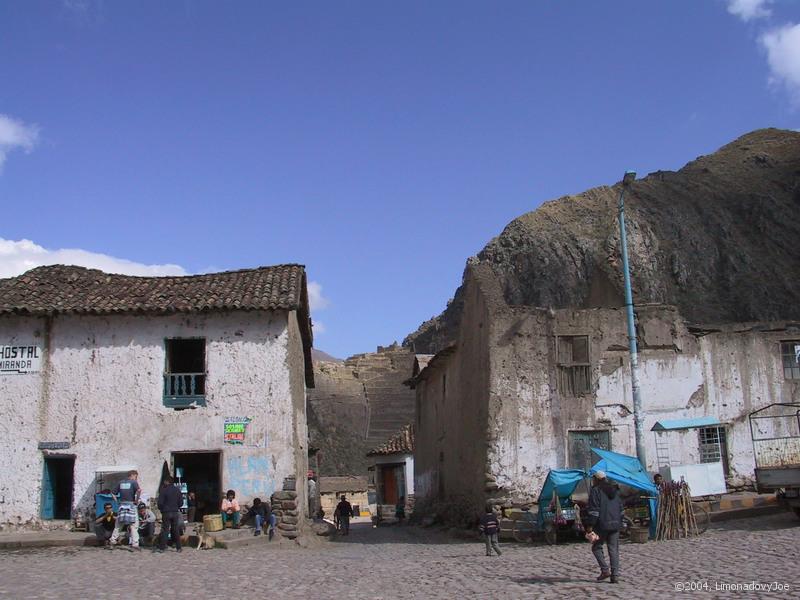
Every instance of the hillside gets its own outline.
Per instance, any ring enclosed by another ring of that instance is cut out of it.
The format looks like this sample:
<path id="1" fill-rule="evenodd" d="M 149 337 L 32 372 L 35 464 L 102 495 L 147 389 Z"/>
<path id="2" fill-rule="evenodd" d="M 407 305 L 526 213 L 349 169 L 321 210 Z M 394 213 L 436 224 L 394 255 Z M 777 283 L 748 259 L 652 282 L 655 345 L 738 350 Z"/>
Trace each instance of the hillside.
<path id="1" fill-rule="evenodd" d="M 626 220 L 635 303 L 674 303 L 691 323 L 716 323 L 800 318 L 800 132 L 764 128 L 743 136 L 714 153 L 692 161 L 677 172 L 659 171 L 637 180 L 626 194 Z M 619 262 L 619 236 L 616 207 L 620 184 L 546 202 L 536 210 L 516 218 L 472 260 L 490 264 L 502 283 L 508 303 L 556 308 L 575 307 L 605 307 L 622 305 L 622 278 Z M 445 311 L 408 336 L 403 344 L 416 352 L 435 353 L 455 338 L 462 307 L 460 287 Z"/>

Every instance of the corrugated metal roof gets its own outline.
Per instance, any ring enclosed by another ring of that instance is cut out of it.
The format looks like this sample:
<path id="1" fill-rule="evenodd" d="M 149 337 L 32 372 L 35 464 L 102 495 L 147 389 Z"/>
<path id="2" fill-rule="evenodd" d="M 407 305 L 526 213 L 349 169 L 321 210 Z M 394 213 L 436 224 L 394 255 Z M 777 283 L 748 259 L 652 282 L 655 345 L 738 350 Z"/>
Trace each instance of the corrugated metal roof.
<path id="1" fill-rule="evenodd" d="M 663 420 L 657 421 L 650 431 L 663 431 L 687 429 L 722 425 L 717 417 L 709 416 L 704 417 L 690 418 L 685 419 Z"/>

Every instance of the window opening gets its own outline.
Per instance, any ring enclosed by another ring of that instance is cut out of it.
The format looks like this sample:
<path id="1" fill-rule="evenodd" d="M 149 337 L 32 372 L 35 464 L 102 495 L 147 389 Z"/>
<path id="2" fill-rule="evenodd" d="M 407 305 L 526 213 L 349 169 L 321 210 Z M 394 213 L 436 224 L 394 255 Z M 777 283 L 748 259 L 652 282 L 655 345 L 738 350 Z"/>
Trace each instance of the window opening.
<path id="1" fill-rule="evenodd" d="M 166 370 L 164 378 L 164 404 L 177 409 L 189 407 L 195 405 L 205 406 L 205 354 L 206 340 L 201 338 L 176 339 L 166 339 Z"/>
<path id="2" fill-rule="evenodd" d="M 784 376 L 786 380 L 800 380 L 800 340 L 781 342 L 781 353 Z"/>
<path id="3" fill-rule="evenodd" d="M 589 358 L 589 336 L 558 336 L 557 341 L 557 353 L 559 377 L 559 389 L 562 393 L 572 396 L 586 394 L 591 391 L 591 366 Z"/>

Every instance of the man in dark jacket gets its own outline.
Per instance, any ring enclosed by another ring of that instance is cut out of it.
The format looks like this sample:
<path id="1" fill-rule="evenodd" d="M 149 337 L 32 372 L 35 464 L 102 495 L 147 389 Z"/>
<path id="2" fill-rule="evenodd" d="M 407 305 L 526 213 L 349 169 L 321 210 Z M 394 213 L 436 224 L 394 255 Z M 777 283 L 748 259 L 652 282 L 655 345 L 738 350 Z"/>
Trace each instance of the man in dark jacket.
<path id="1" fill-rule="evenodd" d="M 339 522 L 341 527 L 342 535 L 349 535 L 349 526 L 350 520 L 353 516 L 353 512 L 352 505 L 346 500 L 346 496 L 342 494 L 341 499 L 336 508 L 335 514 L 338 516 Z"/>
<path id="2" fill-rule="evenodd" d="M 593 486 L 589 496 L 588 511 L 587 538 L 593 537 L 592 551 L 602 571 L 596 581 L 602 581 L 610 577 L 611 583 L 617 583 L 619 575 L 619 531 L 622 527 L 623 511 L 623 506 L 618 487 L 607 480 L 606 474 L 602 471 L 597 471 L 593 477 Z M 608 547 L 610 566 L 606 563 L 603 550 L 604 542 Z M 591 534 L 596 533 L 596 540 Z"/>
<path id="3" fill-rule="evenodd" d="M 174 481 L 171 477 L 167 477 L 159 494 L 157 502 L 158 507 L 162 514 L 162 523 L 158 551 L 163 552 L 166 548 L 168 535 L 171 534 L 177 553 L 182 551 L 180 538 L 181 520 L 180 510 L 183 500 L 180 489 L 174 485 Z"/>

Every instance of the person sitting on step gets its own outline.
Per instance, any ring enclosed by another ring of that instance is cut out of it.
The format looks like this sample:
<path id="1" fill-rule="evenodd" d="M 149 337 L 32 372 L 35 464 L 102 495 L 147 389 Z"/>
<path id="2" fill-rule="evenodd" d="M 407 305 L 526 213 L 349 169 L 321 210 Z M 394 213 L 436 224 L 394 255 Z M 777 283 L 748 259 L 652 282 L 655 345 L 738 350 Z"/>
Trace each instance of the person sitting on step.
<path id="1" fill-rule="evenodd" d="M 231 520 L 234 529 L 239 529 L 240 513 L 240 506 L 236 498 L 236 494 L 234 490 L 227 490 L 226 497 L 222 500 L 221 509 L 221 515 L 224 528 L 227 522 Z"/>

